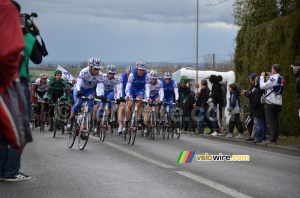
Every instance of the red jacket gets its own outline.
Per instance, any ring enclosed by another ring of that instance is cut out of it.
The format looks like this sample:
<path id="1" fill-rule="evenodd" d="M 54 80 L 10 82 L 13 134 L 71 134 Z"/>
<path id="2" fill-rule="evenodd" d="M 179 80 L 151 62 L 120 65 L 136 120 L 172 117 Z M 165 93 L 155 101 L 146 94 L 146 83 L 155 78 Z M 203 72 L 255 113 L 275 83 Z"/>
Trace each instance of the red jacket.
<path id="1" fill-rule="evenodd" d="M 25 45 L 24 39 L 21 27 L 21 22 L 20 15 L 18 11 L 15 6 L 11 2 L 11 0 L 0 0 L 0 30 L 1 34 L 0 39 L 0 84 L 8 83 L 17 75 L 20 58 L 20 54 L 23 49 Z"/>

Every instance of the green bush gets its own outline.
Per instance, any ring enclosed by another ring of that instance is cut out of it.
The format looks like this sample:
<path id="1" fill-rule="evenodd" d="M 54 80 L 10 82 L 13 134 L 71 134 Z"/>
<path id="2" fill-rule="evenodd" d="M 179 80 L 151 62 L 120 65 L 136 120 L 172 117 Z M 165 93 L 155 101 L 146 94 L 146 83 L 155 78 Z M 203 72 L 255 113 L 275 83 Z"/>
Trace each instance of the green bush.
<path id="1" fill-rule="evenodd" d="M 271 66 L 276 63 L 280 64 L 282 68 L 281 74 L 285 79 L 286 83 L 283 94 L 283 104 L 282 106 L 283 110 L 279 116 L 280 135 L 299 135 L 300 128 L 300 124 L 298 116 L 298 111 L 296 103 L 295 88 L 295 78 L 290 65 L 296 61 L 300 61 L 300 14 L 295 12 L 288 16 L 283 17 L 255 26 L 242 27 L 239 31 L 236 40 L 237 44 L 235 54 L 236 76 L 236 81 L 240 89 L 240 90 L 250 88 L 250 83 L 248 77 L 250 73 L 256 73 L 260 75 L 262 71 L 271 71 Z M 242 102 L 246 104 L 247 98 L 243 97 Z"/>

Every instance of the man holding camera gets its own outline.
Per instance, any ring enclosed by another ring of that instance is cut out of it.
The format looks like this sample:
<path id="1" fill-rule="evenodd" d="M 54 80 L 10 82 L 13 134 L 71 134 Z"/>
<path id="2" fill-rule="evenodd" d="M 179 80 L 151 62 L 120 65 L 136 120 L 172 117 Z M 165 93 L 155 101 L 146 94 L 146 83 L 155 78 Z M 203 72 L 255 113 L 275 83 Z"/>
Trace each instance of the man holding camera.
<path id="1" fill-rule="evenodd" d="M 264 109 L 265 107 L 266 122 L 267 126 L 267 130 L 269 133 L 269 140 L 266 141 L 267 144 L 276 144 L 277 142 L 279 130 L 278 115 L 278 114 L 282 109 L 281 110 L 282 100 L 282 96 L 281 94 L 283 90 L 283 87 L 285 83 L 284 78 L 280 76 L 281 67 L 279 64 L 276 64 L 272 65 L 272 72 L 262 72 L 260 78 L 260 88 L 265 91 L 265 104 Z M 265 77 L 269 77 L 268 78 L 267 82 L 263 82 Z"/>

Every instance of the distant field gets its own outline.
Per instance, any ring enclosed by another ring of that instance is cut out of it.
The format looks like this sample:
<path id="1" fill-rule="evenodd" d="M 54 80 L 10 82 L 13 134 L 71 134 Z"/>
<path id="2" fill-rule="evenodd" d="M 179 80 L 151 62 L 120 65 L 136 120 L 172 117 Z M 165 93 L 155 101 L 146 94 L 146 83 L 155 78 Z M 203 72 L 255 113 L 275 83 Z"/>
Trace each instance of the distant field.
<path id="1" fill-rule="evenodd" d="M 42 74 L 43 72 L 48 74 L 50 76 L 54 76 L 54 72 L 55 70 L 53 67 L 53 71 L 37 70 L 30 68 L 29 73 L 29 75 L 31 75 L 33 80 L 38 78 L 41 72 Z M 71 73 L 73 77 L 76 77 L 74 78 L 78 77 L 79 73 L 82 68 L 68 68 L 67 71 Z"/>

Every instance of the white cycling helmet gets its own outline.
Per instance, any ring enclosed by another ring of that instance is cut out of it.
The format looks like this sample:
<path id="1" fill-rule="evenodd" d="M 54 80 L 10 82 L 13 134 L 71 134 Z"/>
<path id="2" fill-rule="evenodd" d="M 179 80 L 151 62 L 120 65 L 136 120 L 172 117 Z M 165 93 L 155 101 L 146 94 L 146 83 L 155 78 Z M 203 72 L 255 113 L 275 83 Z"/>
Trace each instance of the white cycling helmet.
<path id="1" fill-rule="evenodd" d="M 116 66 L 112 65 L 108 65 L 107 68 L 107 73 L 111 73 L 115 74 L 116 72 Z"/>
<path id="2" fill-rule="evenodd" d="M 127 66 L 125 70 L 126 73 L 130 73 L 133 69 L 133 67 L 131 66 Z"/>
<path id="3" fill-rule="evenodd" d="M 47 79 L 48 78 L 48 74 L 46 73 L 41 73 L 40 76 L 41 79 Z"/>
<path id="4" fill-rule="evenodd" d="M 151 71 L 150 74 L 150 79 L 158 79 L 158 77 L 159 77 L 157 72 L 153 71 Z"/>
<path id="5" fill-rule="evenodd" d="M 136 63 L 136 67 L 141 70 L 145 70 L 145 62 L 141 61 L 140 61 Z"/>
<path id="6" fill-rule="evenodd" d="M 165 74 L 164 72 L 164 78 L 167 79 L 169 78 L 170 80 L 172 78 L 172 74 L 170 72 L 166 72 Z"/>
<path id="7" fill-rule="evenodd" d="M 97 69 L 100 69 L 101 65 L 100 67 L 101 61 L 101 60 L 97 58 L 93 58 L 95 57 L 91 58 L 88 60 L 89 67 L 90 66 L 91 66 Z"/>

